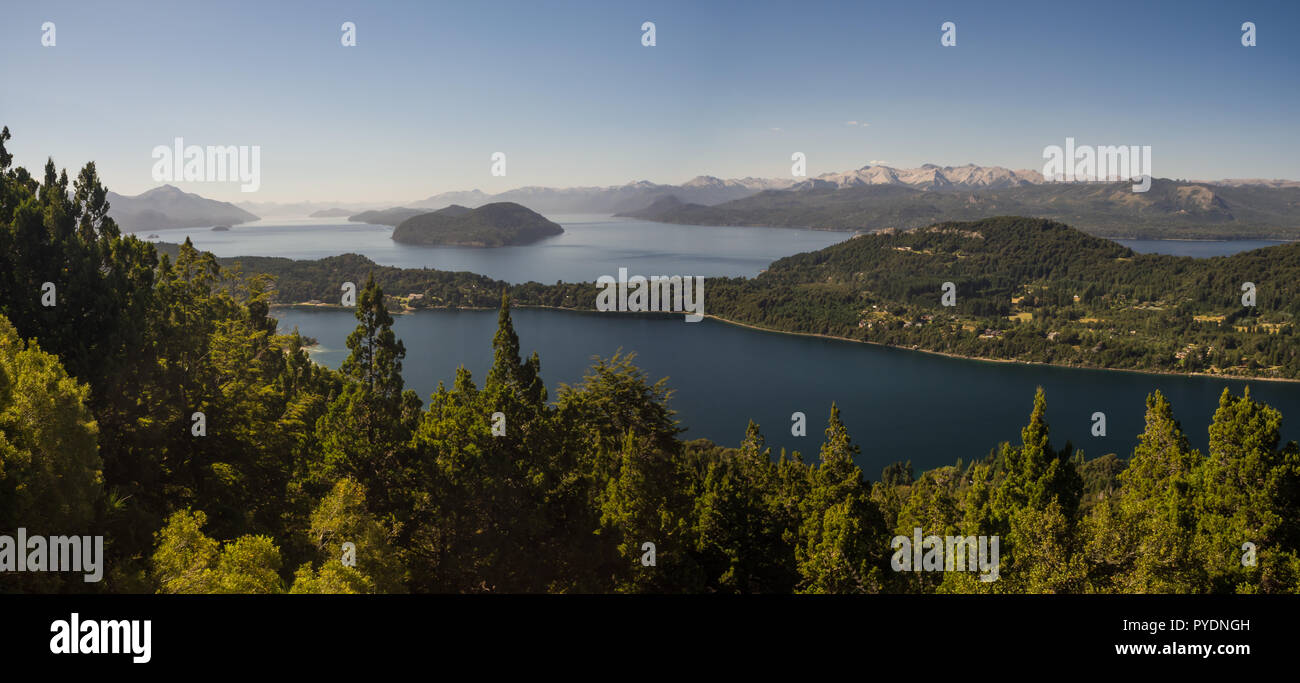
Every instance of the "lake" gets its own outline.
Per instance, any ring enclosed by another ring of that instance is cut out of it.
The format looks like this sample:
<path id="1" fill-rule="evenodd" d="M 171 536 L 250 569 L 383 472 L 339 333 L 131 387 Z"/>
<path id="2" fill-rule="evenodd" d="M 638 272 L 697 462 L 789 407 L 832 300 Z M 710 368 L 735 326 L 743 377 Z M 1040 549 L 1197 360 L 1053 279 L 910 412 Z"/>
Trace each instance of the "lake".
<path id="1" fill-rule="evenodd" d="M 1141 239 L 1143 240 L 1121 239 L 1115 241 L 1139 253 L 1151 253 L 1202 258 L 1231 255 L 1239 252 L 1284 244 L 1288 242 L 1276 240 L 1235 240 L 1221 241 L 1199 240 L 1177 240 L 1171 239 L 1159 240 Z"/>
<path id="2" fill-rule="evenodd" d="M 854 440 L 863 449 L 859 464 L 873 480 L 888 462 L 910 459 L 918 470 L 983 457 L 1001 441 L 1018 441 L 1030 411 L 1035 387 L 1045 388 L 1054 446 L 1070 440 L 1091 458 L 1113 451 L 1127 458 L 1143 426 L 1145 395 L 1158 388 L 1169 398 L 1194 447 L 1206 449 L 1208 424 L 1224 386 L 1240 394 L 1246 381 L 982 362 L 842 341 L 758 331 L 711 320 L 688 324 L 680 317 L 517 309 L 512 312 L 523 355 L 539 351 L 543 376 L 553 401 L 560 383 L 577 384 L 595 353 L 607 357 L 619 349 L 637 352 L 636 364 L 654 380 L 664 376 L 675 393 L 670 404 L 687 430 L 683 438 L 706 437 L 723 445 L 738 446 L 749 418 L 758 422 L 774 451 L 783 446 L 815 459 L 832 401 L 837 403 Z M 456 367 L 464 363 L 480 386 L 491 363 L 496 311 L 427 311 L 395 317 L 394 331 L 405 344 L 404 379 L 425 401 L 440 381 L 452 383 Z M 357 323 L 351 312 L 336 310 L 276 309 L 282 330 L 298 330 L 321 341 L 313 359 L 336 369 L 347 355 L 345 339 Z M 1300 437 L 1300 383 L 1250 382 L 1252 395 L 1282 411 L 1285 439 Z M 808 437 L 790 435 L 791 412 L 807 413 Z M 1106 413 L 1107 437 L 1091 437 L 1092 413 Z"/>
<path id="3" fill-rule="evenodd" d="M 181 243 L 189 236 L 196 247 L 222 257 L 255 255 L 299 259 L 316 259 L 348 253 L 359 253 L 381 265 L 472 272 L 512 283 L 535 281 L 543 283 L 589 281 L 626 266 L 633 275 L 755 276 L 777 258 L 817 250 L 849 238 L 849 233 L 779 228 L 711 227 L 660 224 L 633 219 L 581 215 L 551 217 L 563 227 L 566 233 L 528 245 L 490 249 L 409 245 L 391 241 L 392 227 L 348 222 L 344 219 L 271 219 L 233 226 L 229 231 L 213 231 L 209 228 L 177 228 L 136 233 L 142 236 L 159 235 L 158 241 Z"/>
<path id="4" fill-rule="evenodd" d="M 824 248 L 847 239 L 850 233 L 777 228 L 672 225 L 600 215 L 558 215 L 551 218 L 562 225 L 566 233 L 528 245 L 487 249 L 409 245 L 392 241 L 390 226 L 348 222 L 343 219 L 268 219 L 234 226 L 228 231 L 214 231 L 209 228 L 180 228 L 138 232 L 138 236 L 158 235 L 157 241 L 179 243 L 190 237 L 196 247 L 222 257 L 255 255 L 299 259 L 315 259 L 357 252 L 381 265 L 472 272 L 512 283 L 534 281 L 543 283 L 592 281 L 625 266 L 631 275 L 754 276 L 778 258 Z M 1199 257 L 1219 256 L 1284 243 L 1271 240 L 1207 241 L 1175 240 L 1117 240 L 1136 251 Z"/>

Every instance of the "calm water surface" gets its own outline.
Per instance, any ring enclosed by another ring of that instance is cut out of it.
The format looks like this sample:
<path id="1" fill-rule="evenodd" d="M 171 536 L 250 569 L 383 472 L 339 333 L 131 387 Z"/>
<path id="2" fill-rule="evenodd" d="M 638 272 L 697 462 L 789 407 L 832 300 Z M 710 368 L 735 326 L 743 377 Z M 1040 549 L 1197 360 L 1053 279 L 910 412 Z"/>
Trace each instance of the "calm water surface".
<path id="1" fill-rule="evenodd" d="M 627 267 L 630 274 L 654 275 L 754 276 L 777 258 L 824 248 L 848 238 L 848 233 L 794 229 L 672 225 L 598 215 L 551 216 L 564 227 L 566 233 L 529 245 L 488 249 L 408 245 L 392 242 L 390 226 L 351 223 L 343 219 L 270 219 L 234 226 L 228 231 L 213 231 L 209 228 L 183 228 L 141 232 L 142 237 L 158 234 L 157 241 L 181 243 L 188 237 L 199 248 L 223 257 L 254 255 L 310 260 L 347 253 L 359 253 L 382 265 L 472 272 L 511 282 L 593 281 L 601 275 L 617 273 L 617 267 Z M 1199 257 L 1220 256 L 1284 243 L 1267 240 L 1205 241 L 1175 240 L 1117 240 L 1136 251 Z"/>
<path id="2" fill-rule="evenodd" d="M 1240 240 L 1218 241 L 1174 240 L 1114 240 L 1140 253 L 1151 253 L 1202 258 L 1231 255 L 1239 252 L 1284 244 L 1288 242 L 1273 240 Z"/>
<path id="3" fill-rule="evenodd" d="M 382 265 L 472 272 L 513 283 L 536 281 L 541 283 L 592 281 L 605 274 L 615 275 L 618 267 L 627 267 L 631 275 L 753 276 L 780 257 L 817 250 L 848 238 L 848 233 L 778 228 L 713 227 L 672 225 L 603 216 L 550 216 L 565 228 L 565 233 L 530 245 L 486 249 L 408 245 L 391 241 L 392 227 L 348 222 L 344 219 L 273 219 L 234 226 L 228 231 L 213 231 L 209 228 L 185 228 L 140 232 L 144 238 L 157 233 L 157 241 L 181 243 L 189 236 L 197 248 L 225 257 L 253 255 L 303 259 L 316 259 L 348 253 L 359 253 Z"/>
<path id="4" fill-rule="evenodd" d="M 1224 386 L 1239 394 L 1247 382 L 972 361 L 864 344 L 756 331 L 710 320 L 687 324 L 678 316 L 665 317 L 516 309 L 513 318 L 524 355 L 538 350 L 551 399 L 560 383 L 577 384 L 594 355 L 608 356 L 620 349 L 638 353 L 635 363 L 655 379 L 666 376 L 675 394 L 671 403 L 689 438 L 706 437 L 724 445 L 738 446 L 750 418 L 760 424 L 769 444 L 816 456 L 831 403 L 836 401 L 855 441 L 864 448 L 859 463 L 873 479 L 891 461 L 911 459 L 918 469 L 982 457 L 1003 440 L 1016 441 L 1030 411 L 1035 387 L 1045 388 L 1054 445 L 1070 440 L 1092 457 L 1115 451 L 1127 458 L 1143 426 L 1145 396 L 1156 388 L 1166 393 L 1195 448 L 1206 448 L 1208 423 Z M 441 380 L 451 385 L 456 367 L 463 363 L 480 385 L 491 363 L 491 342 L 498 314 L 494 311 L 428 311 L 396 317 L 395 331 L 405 344 L 404 378 L 425 400 Z M 277 309 L 282 329 L 299 331 L 321 341 L 315 360 L 336 368 L 346 356 L 345 338 L 357 323 L 350 311 Z M 1283 411 L 1285 439 L 1300 439 L 1300 383 L 1250 382 L 1251 394 Z M 790 436 L 791 412 L 808 415 L 808 437 Z M 1107 414 L 1107 437 L 1091 437 L 1091 415 L 1098 410 Z"/>

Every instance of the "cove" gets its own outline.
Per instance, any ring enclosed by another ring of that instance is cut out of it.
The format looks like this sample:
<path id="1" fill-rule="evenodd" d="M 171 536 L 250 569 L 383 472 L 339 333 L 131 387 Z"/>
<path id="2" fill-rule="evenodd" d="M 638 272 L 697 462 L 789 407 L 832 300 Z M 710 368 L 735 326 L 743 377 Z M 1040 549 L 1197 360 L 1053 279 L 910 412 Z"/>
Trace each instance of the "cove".
<path id="1" fill-rule="evenodd" d="M 655 380 L 666 376 L 674 394 L 670 402 L 689 439 L 704 437 L 726 446 L 738 446 L 750 418 L 759 423 L 775 455 L 782 446 L 815 460 L 832 401 L 838 404 L 853 439 L 862 449 L 858 463 L 872 480 L 887 463 L 910 459 L 917 470 L 984 457 L 1002 441 L 1019 441 L 1037 385 L 1045 389 L 1053 445 L 1059 447 L 1068 439 L 1090 458 L 1113 452 L 1127 458 L 1144 426 L 1145 396 L 1156 388 L 1165 393 L 1193 446 L 1205 452 L 1209 421 L 1225 386 L 1239 394 L 1248 383 L 1253 396 L 1283 412 L 1283 440 L 1300 437 L 1300 384 L 1148 374 L 968 360 L 859 343 L 754 330 L 709 319 L 685 326 L 679 317 L 516 308 L 511 312 L 523 355 L 537 350 L 551 400 L 561 383 L 577 384 L 594 355 L 609 356 L 619 350 L 638 353 L 634 363 Z M 405 344 L 404 379 L 425 401 L 441 380 L 450 386 L 457 366 L 464 363 L 480 386 L 490 366 L 497 311 L 424 311 L 395 317 L 394 331 Z M 273 312 L 283 332 L 296 328 L 321 342 L 312 358 L 336 369 L 347 355 L 345 340 L 357 323 L 351 311 L 278 308 Z M 791 412 L 807 413 L 808 436 L 790 436 Z M 1107 436 L 1091 437 L 1092 413 L 1106 413 Z"/>

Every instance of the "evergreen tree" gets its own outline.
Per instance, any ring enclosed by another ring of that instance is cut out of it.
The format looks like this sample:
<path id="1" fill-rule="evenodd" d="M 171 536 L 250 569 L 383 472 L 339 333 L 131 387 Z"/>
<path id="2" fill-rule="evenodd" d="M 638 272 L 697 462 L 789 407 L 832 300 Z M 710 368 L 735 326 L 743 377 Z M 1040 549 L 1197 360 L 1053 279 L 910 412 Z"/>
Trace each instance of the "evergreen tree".
<path id="1" fill-rule="evenodd" d="M 798 524 L 785 514 L 778 487 L 778 472 L 757 425 L 750 421 L 740 449 L 732 456 L 713 459 L 708 464 L 695 508 L 697 548 L 712 589 L 742 593 L 791 592 L 799 579 L 792 545 L 787 541 L 797 530 Z"/>
<path id="2" fill-rule="evenodd" d="M 19 527 L 28 527 L 33 535 L 96 532 L 98 507 L 104 499 L 102 468 L 96 445 L 97 426 L 88 408 L 89 388 L 67 375 L 57 357 L 43 352 L 35 343 L 25 344 L 7 320 L 0 316 L 0 529 L 9 534 Z M 79 579 L 70 582 L 64 575 L 27 572 L 6 572 L 0 575 L 0 591 L 28 591 L 85 590 L 90 587 Z"/>
<path id="3" fill-rule="evenodd" d="M 1296 590 L 1295 573 L 1300 512 L 1300 451 L 1294 442 L 1280 446 L 1281 413 L 1252 399 L 1248 388 L 1240 398 L 1224 390 L 1209 430 L 1209 453 L 1196 475 L 1196 503 L 1197 525 L 1195 550 L 1202 559 L 1212 588 L 1215 592 L 1279 592 Z M 1244 563 L 1246 542 L 1257 547 L 1255 566 Z"/>
<path id="4" fill-rule="evenodd" d="M 341 393 L 333 399 L 326 414 L 317 423 L 317 435 L 323 451 L 323 483 L 329 484 L 343 476 L 355 477 L 368 491 L 375 492 L 377 510 L 396 516 L 406 506 L 400 501 L 413 476 L 408 444 L 419 416 L 420 401 L 413 391 L 404 391 L 401 370 L 405 347 L 392 331 L 393 320 L 386 308 L 383 293 L 371 275 L 358 296 L 356 314 L 359 324 L 346 340 L 350 353 L 339 369 L 345 380 Z"/>
<path id="5" fill-rule="evenodd" d="M 1146 426 L 1127 468 L 1120 475 L 1121 488 L 1117 499 L 1103 503 L 1102 511 L 1094 514 L 1090 544 L 1101 556 L 1094 559 L 1104 562 L 1103 572 L 1113 567 L 1123 567 L 1123 573 L 1116 578 L 1116 588 L 1125 592 L 1147 593 L 1152 592 L 1186 593 L 1199 592 L 1205 587 L 1201 562 L 1191 553 L 1196 526 L 1193 493 L 1193 477 L 1201 460 L 1200 453 L 1192 450 L 1164 395 L 1157 391 L 1147 397 Z"/>
<path id="6" fill-rule="evenodd" d="M 829 422 L 821 449 L 819 465 L 810 472 L 811 484 L 803 506 L 799 542 L 796 552 L 802 592 L 819 593 L 864 593 L 879 592 L 882 582 L 885 551 L 888 547 L 882 517 L 870 496 L 870 490 L 854 460 L 860 449 L 850 440 L 847 429 L 841 421 L 838 406 L 832 404 Z"/>
<path id="7" fill-rule="evenodd" d="M 681 485 L 682 473 L 673 454 L 657 450 L 650 440 L 629 432 L 617 456 L 617 471 L 609 481 L 601 502 L 600 534 L 613 544 L 614 553 L 606 567 L 612 589 L 619 592 L 699 592 L 705 579 L 692 553 L 695 544 L 691 531 L 691 502 Z M 647 565 L 652 549 L 655 563 Z"/>

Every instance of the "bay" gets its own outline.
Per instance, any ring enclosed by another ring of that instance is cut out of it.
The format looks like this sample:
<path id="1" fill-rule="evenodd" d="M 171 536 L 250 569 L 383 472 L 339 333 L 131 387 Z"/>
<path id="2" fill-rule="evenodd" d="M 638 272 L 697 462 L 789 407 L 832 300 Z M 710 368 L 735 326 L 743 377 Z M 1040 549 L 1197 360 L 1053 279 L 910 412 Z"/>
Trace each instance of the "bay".
<path id="1" fill-rule="evenodd" d="M 233 226 L 227 231 L 214 231 L 209 228 L 185 228 L 145 231 L 143 236 L 158 235 L 157 241 L 180 243 L 189 237 L 198 249 L 209 251 L 219 257 L 256 256 L 316 259 L 348 253 L 362 254 L 381 265 L 472 272 L 512 283 L 534 281 L 543 283 L 593 281 L 602 275 L 616 275 L 618 267 L 626 267 L 632 275 L 754 276 L 778 258 L 802 252 L 814 251 L 849 238 L 848 233 L 779 228 L 713 227 L 662 224 L 607 216 L 577 215 L 552 217 L 566 232 L 529 245 L 485 249 L 400 244 L 391 240 L 392 228 L 337 219 L 272 219 Z"/>
<path id="2" fill-rule="evenodd" d="M 832 401 L 838 405 L 854 440 L 863 448 L 858 464 L 874 479 L 886 463 L 910 459 L 918 470 L 983 457 L 1001 441 L 1018 442 L 1038 385 L 1045 389 L 1054 446 L 1069 440 L 1090 458 L 1112 452 L 1128 457 L 1143 427 L 1145 396 L 1156 388 L 1165 393 L 1195 448 L 1207 448 L 1209 421 L 1225 386 L 1238 394 L 1249 384 L 1252 395 L 1282 411 L 1284 439 L 1300 437 L 1300 384 L 1136 373 L 975 361 L 851 342 L 760 331 L 711 320 L 687 324 L 681 317 L 517 309 L 512 314 L 523 354 L 539 351 L 543 378 L 554 400 L 559 383 L 578 383 L 595 354 L 608 357 L 619 350 L 638 353 L 634 362 L 654 379 L 666 377 L 675 394 L 669 403 L 687 431 L 682 438 L 706 437 L 723 445 L 738 446 L 750 418 L 759 423 L 775 454 L 782 446 L 815 459 Z M 425 402 L 440 380 L 451 385 L 457 365 L 465 364 L 480 386 L 492 361 L 491 341 L 496 325 L 496 311 L 423 311 L 396 317 L 395 332 L 408 349 L 402 376 Z M 283 332 L 295 328 L 321 342 L 312 358 L 334 368 L 346 357 L 345 339 L 357 323 L 349 310 L 275 309 Z M 807 437 L 791 436 L 791 414 L 798 411 L 808 416 Z M 1093 413 L 1106 413 L 1107 436 L 1092 437 Z"/>

